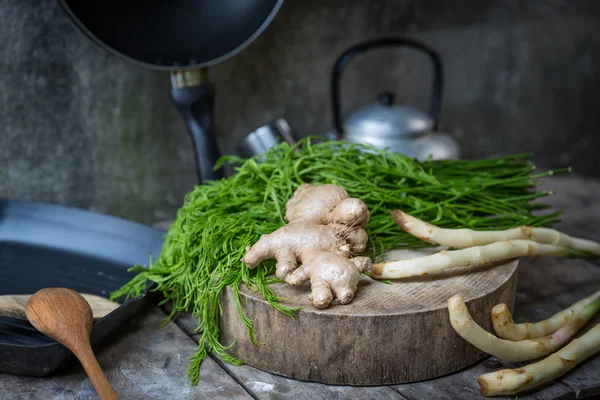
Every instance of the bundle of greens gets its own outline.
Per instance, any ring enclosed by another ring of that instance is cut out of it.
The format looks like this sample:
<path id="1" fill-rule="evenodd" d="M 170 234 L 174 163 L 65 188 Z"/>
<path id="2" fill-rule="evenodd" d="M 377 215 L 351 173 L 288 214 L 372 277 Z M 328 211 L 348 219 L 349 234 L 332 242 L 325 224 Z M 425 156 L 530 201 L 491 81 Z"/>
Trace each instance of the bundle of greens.
<path id="1" fill-rule="evenodd" d="M 360 199 L 368 205 L 372 216 L 366 229 L 369 237 L 366 253 L 374 261 L 381 260 L 384 252 L 391 249 L 423 247 L 430 245 L 402 230 L 392 219 L 392 210 L 399 209 L 442 227 L 479 230 L 504 229 L 522 226 L 550 226 L 557 220 L 559 213 L 538 214 L 533 212 L 546 206 L 534 200 L 550 193 L 535 191 L 536 179 L 561 171 L 534 173 L 535 167 L 524 154 L 476 161 L 462 160 L 430 161 L 418 162 L 408 157 L 363 145 L 334 141 L 317 142 L 308 137 L 291 147 L 285 143 L 273 148 L 264 155 L 245 160 L 234 157 L 223 157 L 217 167 L 228 162 L 239 164 L 233 176 L 198 186 L 187 195 L 174 223 L 168 231 L 160 257 L 148 267 L 137 266 L 131 269 L 139 274 L 112 295 L 113 299 L 125 299 L 141 295 L 152 284 L 174 307 L 168 320 L 175 318 L 179 312 L 191 310 L 193 316 L 198 322 L 197 331 L 201 333 L 197 353 L 192 357 L 188 374 L 193 384 L 198 383 L 200 366 L 208 351 L 214 353 L 226 362 L 239 365 L 243 362 L 227 354 L 228 345 L 220 343 L 218 321 L 221 294 L 229 285 L 232 289 L 238 310 L 253 343 L 260 344 L 253 332 L 253 321 L 243 314 L 240 290 L 241 283 L 261 293 L 272 306 L 291 317 L 297 310 L 286 306 L 274 294 L 269 285 L 280 280 L 272 276 L 276 268 L 272 260 L 264 261 L 251 271 L 240 261 L 244 255 L 246 247 L 256 242 L 262 234 L 270 233 L 284 225 L 285 203 L 302 183 L 322 184 L 329 183 L 343 187 L 350 196 Z"/>

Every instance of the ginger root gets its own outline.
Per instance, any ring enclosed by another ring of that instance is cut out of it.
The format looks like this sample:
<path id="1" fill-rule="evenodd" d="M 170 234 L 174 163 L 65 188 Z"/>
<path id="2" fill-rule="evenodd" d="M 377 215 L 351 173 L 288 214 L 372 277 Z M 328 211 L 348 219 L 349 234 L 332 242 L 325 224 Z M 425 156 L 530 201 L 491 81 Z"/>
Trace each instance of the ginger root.
<path id="1" fill-rule="evenodd" d="M 276 276 L 291 285 L 301 285 L 310 279 L 311 287 L 311 294 L 309 298 L 317 308 L 328 308 L 334 298 L 341 304 L 349 304 L 354 297 L 361 274 L 366 272 L 371 268 L 372 262 L 368 257 L 350 257 L 365 250 L 367 241 L 367 235 L 364 229 L 370 218 L 368 207 L 359 199 L 351 198 L 345 190 L 335 185 L 327 184 L 316 186 L 309 184 L 302 184 L 294 193 L 293 197 L 287 202 L 285 219 L 290 223 L 269 234 L 262 235 L 258 242 L 247 249 L 242 261 L 250 268 L 254 268 L 265 259 L 276 259 Z"/>

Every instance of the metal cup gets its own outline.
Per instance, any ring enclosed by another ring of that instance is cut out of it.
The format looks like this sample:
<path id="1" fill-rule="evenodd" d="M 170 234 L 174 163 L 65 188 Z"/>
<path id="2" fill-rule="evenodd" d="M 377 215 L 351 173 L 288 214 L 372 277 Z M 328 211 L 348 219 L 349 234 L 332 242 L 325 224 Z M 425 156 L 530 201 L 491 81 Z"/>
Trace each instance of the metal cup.
<path id="1" fill-rule="evenodd" d="M 284 141 L 291 145 L 295 145 L 295 141 L 292 134 L 292 129 L 285 119 L 279 118 L 265 125 L 260 127 L 244 137 L 241 142 L 236 148 L 238 155 L 244 158 L 248 158 L 254 156 L 263 154 L 272 147 L 284 142 Z"/>

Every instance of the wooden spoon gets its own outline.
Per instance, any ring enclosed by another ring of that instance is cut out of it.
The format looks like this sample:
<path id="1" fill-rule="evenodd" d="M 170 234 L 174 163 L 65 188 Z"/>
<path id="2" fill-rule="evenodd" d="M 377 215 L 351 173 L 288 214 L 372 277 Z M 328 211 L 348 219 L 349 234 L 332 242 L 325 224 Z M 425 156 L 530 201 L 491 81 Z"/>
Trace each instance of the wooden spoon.
<path id="1" fill-rule="evenodd" d="M 97 362 L 90 344 L 90 336 L 93 323 L 92 311 L 88 303 L 83 296 L 72 290 L 64 288 L 49 288 L 40 290 L 31 296 L 26 306 L 26 317 L 36 329 L 59 342 L 72 351 L 81 363 L 101 400 L 118 400 L 119 398 Z"/>

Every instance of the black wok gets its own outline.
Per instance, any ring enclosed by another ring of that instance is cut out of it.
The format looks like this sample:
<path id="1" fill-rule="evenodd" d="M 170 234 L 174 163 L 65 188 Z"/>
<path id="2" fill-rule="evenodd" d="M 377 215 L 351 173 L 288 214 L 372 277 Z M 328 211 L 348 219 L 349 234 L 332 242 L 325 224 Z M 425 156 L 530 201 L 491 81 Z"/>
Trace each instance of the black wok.
<path id="1" fill-rule="evenodd" d="M 80 28 L 98 44 L 121 57 L 143 66 L 171 72 L 172 89 L 171 94 L 172 100 L 186 122 L 195 149 L 199 181 L 222 178 L 222 171 L 212 171 L 219 154 L 213 123 L 214 86 L 208 82 L 207 68 L 236 54 L 253 41 L 270 24 L 284 0 L 208 0 L 118 1 L 60 0 L 68 13 Z"/>

